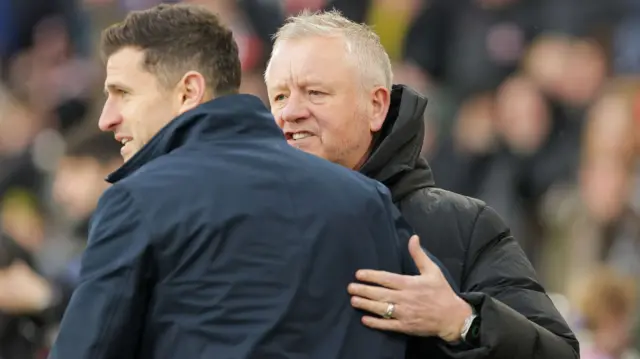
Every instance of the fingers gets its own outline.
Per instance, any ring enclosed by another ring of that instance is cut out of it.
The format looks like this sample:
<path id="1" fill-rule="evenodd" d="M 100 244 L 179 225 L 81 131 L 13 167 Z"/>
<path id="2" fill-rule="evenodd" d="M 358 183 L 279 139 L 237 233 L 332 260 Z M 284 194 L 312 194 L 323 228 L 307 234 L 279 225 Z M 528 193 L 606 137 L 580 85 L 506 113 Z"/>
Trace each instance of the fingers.
<path id="1" fill-rule="evenodd" d="M 362 323 L 367 327 L 379 330 L 405 333 L 408 331 L 404 327 L 403 323 L 399 320 L 393 319 L 386 319 L 366 316 L 362 318 Z"/>
<path id="2" fill-rule="evenodd" d="M 399 295 L 397 291 L 385 288 L 355 283 L 353 283 L 348 286 L 348 291 L 352 296 L 351 302 L 354 307 L 383 317 L 389 309 L 389 304 L 393 303 L 393 304 L 397 303 Z M 397 312 L 397 308 L 393 307 L 394 317 Z"/>
<path id="3" fill-rule="evenodd" d="M 381 287 L 362 284 L 356 283 L 351 283 L 348 287 L 348 291 L 352 296 L 356 296 L 381 302 L 390 302 L 395 303 L 398 299 L 398 295 L 397 291 Z"/>
<path id="4" fill-rule="evenodd" d="M 407 287 L 411 278 L 411 277 L 384 271 L 368 270 L 360 270 L 356 272 L 356 278 L 360 281 L 379 285 L 386 288 L 393 289 L 402 289 Z"/>
<path id="5" fill-rule="evenodd" d="M 380 302 L 360 297 L 352 297 L 351 302 L 353 307 L 382 317 L 386 314 L 390 307 L 390 303 L 384 302 Z M 398 318 L 398 310 L 395 304 L 393 308 L 392 318 Z"/>

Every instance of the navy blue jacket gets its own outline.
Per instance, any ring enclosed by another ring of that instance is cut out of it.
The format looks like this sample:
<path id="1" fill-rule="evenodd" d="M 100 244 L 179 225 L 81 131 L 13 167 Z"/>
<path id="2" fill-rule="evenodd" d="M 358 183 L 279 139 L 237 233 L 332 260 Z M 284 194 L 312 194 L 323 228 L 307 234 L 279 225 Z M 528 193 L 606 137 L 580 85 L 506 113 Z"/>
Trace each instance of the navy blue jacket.
<path id="1" fill-rule="evenodd" d="M 229 95 L 210 101 L 176 118 L 107 180 L 113 184 L 100 200 L 91 225 L 88 246 L 82 258 L 81 279 L 62 322 L 61 329 L 50 358 L 69 359 L 124 359 L 141 358 L 202 359 L 295 358 L 328 359 L 397 359 L 405 356 L 406 336 L 368 329 L 360 323 L 362 314 L 351 307 L 347 288 L 357 269 L 368 268 L 415 274 L 415 268 L 408 259 L 407 240 L 411 230 L 403 225 L 385 186 L 362 175 L 290 147 L 261 100 L 249 95 Z"/>

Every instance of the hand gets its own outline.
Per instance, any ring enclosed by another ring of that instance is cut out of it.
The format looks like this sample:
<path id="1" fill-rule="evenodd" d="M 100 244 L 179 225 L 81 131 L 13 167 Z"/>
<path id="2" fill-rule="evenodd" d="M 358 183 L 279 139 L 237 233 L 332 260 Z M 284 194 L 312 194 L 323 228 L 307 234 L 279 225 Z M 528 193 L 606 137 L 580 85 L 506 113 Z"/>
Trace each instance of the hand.
<path id="1" fill-rule="evenodd" d="M 364 316 L 362 320 L 365 325 L 375 329 L 392 331 L 419 336 L 438 336 L 448 342 L 454 342 L 459 340 L 465 319 L 473 313 L 469 304 L 456 295 L 438 266 L 422 251 L 418 236 L 412 236 L 409 242 L 409 251 L 420 272 L 419 276 L 411 276 L 372 270 L 359 270 L 356 274 L 357 279 L 364 282 L 380 285 L 381 287 L 364 284 L 354 283 L 349 284 L 348 290 L 352 297 L 351 303 L 353 307 L 382 316 L 387 310 L 389 303 L 396 305 L 391 319 L 369 316 Z"/>
<path id="2" fill-rule="evenodd" d="M 52 297 L 52 291 L 51 287 L 47 281 L 32 270 L 29 266 L 22 262 L 17 262 L 8 267 L 0 271 L 0 311 L 13 314 L 31 314 L 42 310 L 46 308 Z"/>

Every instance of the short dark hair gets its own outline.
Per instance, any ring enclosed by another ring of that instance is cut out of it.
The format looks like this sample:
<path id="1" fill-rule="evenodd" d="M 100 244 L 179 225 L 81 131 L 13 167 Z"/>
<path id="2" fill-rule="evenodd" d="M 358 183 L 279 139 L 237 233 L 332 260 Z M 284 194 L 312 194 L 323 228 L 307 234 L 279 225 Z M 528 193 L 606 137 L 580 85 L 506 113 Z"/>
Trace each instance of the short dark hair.
<path id="1" fill-rule="evenodd" d="M 233 37 L 231 30 L 222 25 L 217 15 L 199 6 L 182 4 L 161 4 L 147 10 L 131 12 L 122 22 L 113 25 L 102 32 L 101 51 L 104 61 L 124 47 L 132 47 L 144 51 L 144 69 L 156 75 L 163 85 L 171 88 L 187 71 L 194 70 L 200 72 L 204 77 L 208 87 L 217 95 L 239 92 L 241 77 L 241 65 L 238 52 L 238 47 Z"/>
<path id="2" fill-rule="evenodd" d="M 69 143 L 65 155 L 68 158 L 90 158 L 96 160 L 101 166 L 108 165 L 115 160 L 120 159 L 120 154 L 121 144 L 113 139 L 113 134 L 109 134 L 100 132 L 94 133 L 93 132 L 77 138 Z"/>

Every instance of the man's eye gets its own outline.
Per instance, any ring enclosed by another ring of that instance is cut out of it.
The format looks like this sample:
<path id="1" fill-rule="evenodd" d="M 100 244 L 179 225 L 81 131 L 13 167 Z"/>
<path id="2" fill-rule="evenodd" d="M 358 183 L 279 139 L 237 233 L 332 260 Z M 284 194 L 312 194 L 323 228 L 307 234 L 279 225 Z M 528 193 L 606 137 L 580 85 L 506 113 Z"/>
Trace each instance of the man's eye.
<path id="1" fill-rule="evenodd" d="M 307 93 L 309 93 L 309 95 L 313 96 L 322 95 L 323 93 L 319 91 L 315 90 L 311 90 Z"/>
<path id="2" fill-rule="evenodd" d="M 282 94 L 278 94 L 280 95 L 276 95 L 274 98 L 274 101 L 281 101 L 285 99 L 285 96 Z"/>

